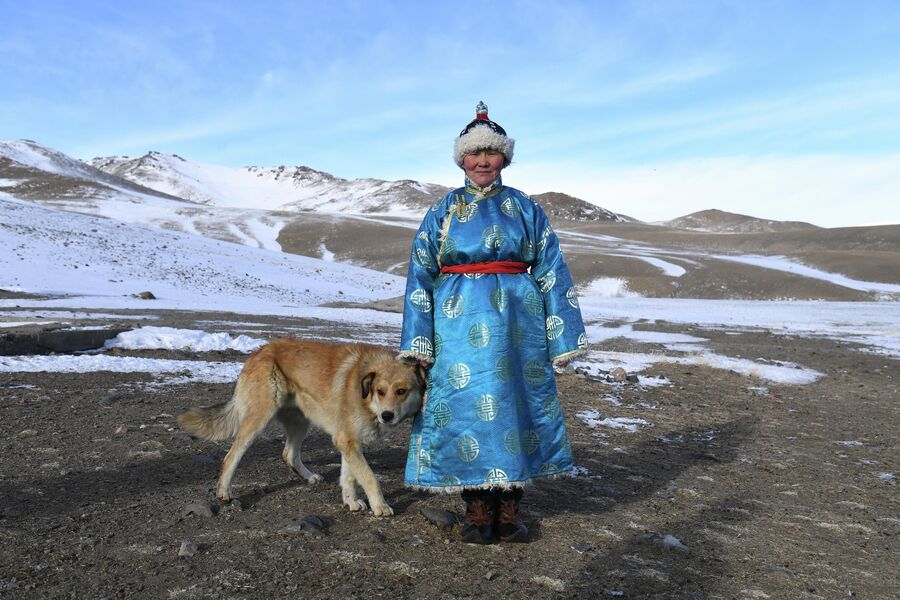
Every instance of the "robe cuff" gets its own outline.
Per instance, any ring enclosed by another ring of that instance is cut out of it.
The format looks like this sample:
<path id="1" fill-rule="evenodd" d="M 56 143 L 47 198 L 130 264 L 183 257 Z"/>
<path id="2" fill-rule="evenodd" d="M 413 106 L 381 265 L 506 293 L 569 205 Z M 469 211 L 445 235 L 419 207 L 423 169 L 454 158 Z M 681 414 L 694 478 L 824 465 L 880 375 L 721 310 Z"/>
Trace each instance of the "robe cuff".
<path id="1" fill-rule="evenodd" d="M 587 348 L 580 348 L 560 354 L 551 358 L 551 363 L 554 363 L 559 360 L 564 360 L 568 361 L 574 358 L 582 355 L 587 352 Z"/>

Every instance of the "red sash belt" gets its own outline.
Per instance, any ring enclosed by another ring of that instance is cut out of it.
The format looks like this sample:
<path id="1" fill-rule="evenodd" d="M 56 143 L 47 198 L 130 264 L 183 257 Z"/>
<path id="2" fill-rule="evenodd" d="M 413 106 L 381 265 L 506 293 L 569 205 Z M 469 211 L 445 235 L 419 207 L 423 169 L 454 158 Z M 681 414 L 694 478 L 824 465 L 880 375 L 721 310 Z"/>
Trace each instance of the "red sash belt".
<path id="1" fill-rule="evenodd" d="M 500 274 L 515 274 L 527 272 L 528 267 L 527 263 L 511 261 L 492 261 L 486 262 L 452 265 L 441 265 L 441 273 L 475 274 L 479 273 Z"/>

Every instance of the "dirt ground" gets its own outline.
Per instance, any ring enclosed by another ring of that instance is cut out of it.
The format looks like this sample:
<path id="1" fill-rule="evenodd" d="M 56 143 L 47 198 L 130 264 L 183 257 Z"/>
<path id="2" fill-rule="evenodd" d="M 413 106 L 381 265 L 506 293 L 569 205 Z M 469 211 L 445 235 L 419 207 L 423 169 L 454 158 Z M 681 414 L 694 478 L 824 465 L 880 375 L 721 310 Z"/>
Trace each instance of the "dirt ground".
<path id="1" fill-rule="evenodd" d="M 609 383 L 568 371 L 559 375 L 560 391 L 579 475 L 535 484 L 525 495 L 524 507 L 532 541 L 526 545 L 468 546 L 458 540 L 459 531 L 430 524 L 420 512 L 426 506 L 461 513 L 458 496 L 435 496 L 406 490 L 401 482 L 410 425 L 405 424 L 366 452 L 396 513 L 391 519 L 349 513 L 340 505 L 339 456 L 321 432 L 310 435 L 303 460 L 326 480 L 314 487 L 297 478 L 281 461 L 282 432 L 273 424 L 244 457 L 234 480 L 240 506 L 225 507 L 213 517 L 184 513 L 191 502 L 211 502 L 219 464 L 229 445 L 193 439 L 178 428 L 175 417 L 189 406 L 218 403 L 230 397 L 231 384 L 157 385 L 149 374 L 83 373 L 0 373 L 0 597 L 19 598 L 600 598 L 777 599 L 812 598 L 897 598 L 900 592 L 900 507 L 894 475 L 900 471 L 897 434 L 900 429 L 897 360 L 860 351 L 850 344 L 758 333 L 737 334 L 671 327 L 710 339 L 714 352 L 747 358 L 791 361 L 826 374 L 810 385 L 776 385 L 723 370 L 661 363 L 646 374 L 667 377 L 669 384 L 656 387 Z M 218 314 L 170 314 L 151 324 L 226 331 L 208 322 L 259 320 L 260 338 L 297 330 L 316 335 L 306 323 Z M 652 424 L 635 432 L 586 426 L 575 414 L 593 408 L 603 416 L 637 417 Z M 118 351 L 120 355 L 241 362 L 247 357 L 235 352 Z M 326 533 L 318 537 L 290 527 L 309 514 L 323 519 Z M 602 349 L 647 352 L 655 348 L 619 339 L 605 343 Z M 323 338 L 355 338 L 359 331 L 322 328 Z M 185 540 L 197 547 L 191 556 L 178 556 Z M 232 325 L 230 331 L 246 333 L 253 325 Z"/>

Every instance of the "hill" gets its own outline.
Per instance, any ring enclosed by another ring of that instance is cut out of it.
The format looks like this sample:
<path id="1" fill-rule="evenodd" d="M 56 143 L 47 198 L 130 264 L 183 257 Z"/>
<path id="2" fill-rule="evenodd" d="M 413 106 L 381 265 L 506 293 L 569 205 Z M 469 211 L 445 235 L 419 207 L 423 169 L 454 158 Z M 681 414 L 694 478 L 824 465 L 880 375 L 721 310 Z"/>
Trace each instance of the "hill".
<path id="1" fill-rule="evenodd" d="M 666 226 L 683 229 L 721 233 L 777 232 L 818 229 L 818 227 L 810 223 L 791 221 L 776 221 L 723 211 L 716 209 L 707 209 L 661 223 Z"/>
<path id="2" fill-rule="evenodd" d="M 555 192 L 546 192 L 539 194 L 532 195 L 533 199 L 539 203 L 547 214 L 553 219 L 563 219 L 571 221 L 586 221 L 631 222 L 635 220 L 613 212 L 588 202 L 563 193 Z"/>

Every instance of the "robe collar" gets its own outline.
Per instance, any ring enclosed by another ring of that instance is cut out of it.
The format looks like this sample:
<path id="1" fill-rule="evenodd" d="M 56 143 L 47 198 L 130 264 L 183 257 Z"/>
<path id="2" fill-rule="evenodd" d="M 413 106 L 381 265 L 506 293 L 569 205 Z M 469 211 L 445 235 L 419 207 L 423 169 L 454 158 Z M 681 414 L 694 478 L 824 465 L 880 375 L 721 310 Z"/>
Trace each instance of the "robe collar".
<path id="1" fill-rule="evenodd" d="M 479 187 L 467 177 L 465 179 L 465 192 L 474 196 L 474 201 L 481 200 L 496 195 L 502 190 L 503 186 L 501 177 L 498 177 L 495 181 L 484 187 Z"/>

